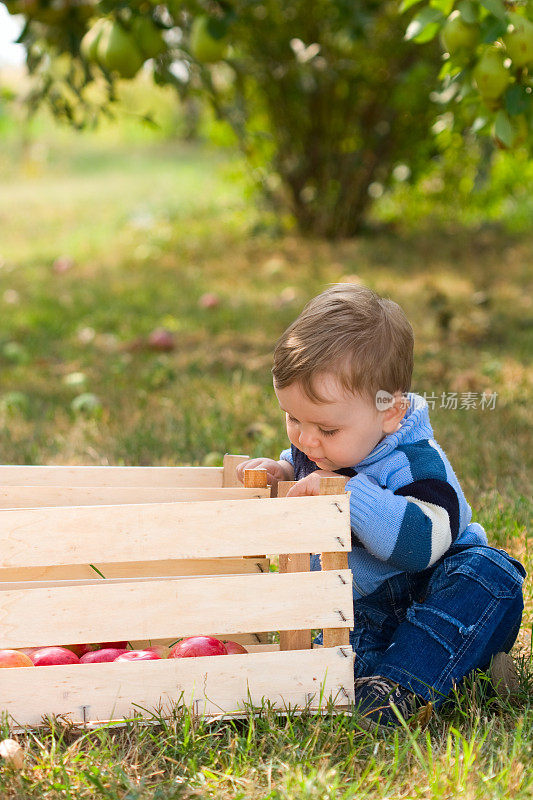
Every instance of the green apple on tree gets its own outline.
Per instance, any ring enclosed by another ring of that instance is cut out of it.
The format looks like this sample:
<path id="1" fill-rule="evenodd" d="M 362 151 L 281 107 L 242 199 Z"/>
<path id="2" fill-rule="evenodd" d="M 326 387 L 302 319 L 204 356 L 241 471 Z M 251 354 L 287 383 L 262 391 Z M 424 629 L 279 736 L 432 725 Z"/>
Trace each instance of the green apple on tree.
<path id="1" fill-rule="evenodd" d="M 501 47 L 492 45 L 487 47 L 474 68 L 473 73 L 474 81 L 480 94 L 483 99 L 491 104 L 500 97 L 512 81 L 512 75 L 505 65 L 505 53 Z"/>
<path id="2" fill-rule="evenodd" d="M 146 58 L 154 58 L 165 50 L 166 46 L 160 30 L 155 26 L 150 18 L 137 16 L 133 18 L 131 25 L 131 31 L 137 45 L 142 54 Z"/>
<path id="3" fill-rule="evenodd" d="M 510 17 L 512 21 L 512 28 L 503 38 L 504 43 L 508 54 L 512 61 L 514 67 L 519 68 L 533 66 L 533 22 L 520 15 L 511 12 Z"/>
<path id="4" fill-rule="evenodd" d="M 101 37 L 105 30 L 111 27 L 112 23 L 109 19 L 104 17 L 97 19 L 93 26 L 89 29 L 82 39 L 80 45 L 80 52 L 87 61 L 96 62 L 97 58 L 98 45 Z"/>
<path id="5" fill-rule="evenodd" d="M 480 37 L 479 26 L 465 22 L 459 10 L 455 10 L 448 18 L 443 27 L 441 33 L 441 42 L 446 51 L 451 55 L 455 55 L 463 51 L 472 51 L 478 44 Z"/>
<path id="6" fill-rule="evenodd" d="M 105 29 L 101 35 L 97 47 L 97 59 L 99 63 L 111 72 L 116 71 L 122 78 L 133 78 L 144 62 L 144 58 L 131 34 L 126 30 L 119 21 L 115 20 L 110 27 Z"/>

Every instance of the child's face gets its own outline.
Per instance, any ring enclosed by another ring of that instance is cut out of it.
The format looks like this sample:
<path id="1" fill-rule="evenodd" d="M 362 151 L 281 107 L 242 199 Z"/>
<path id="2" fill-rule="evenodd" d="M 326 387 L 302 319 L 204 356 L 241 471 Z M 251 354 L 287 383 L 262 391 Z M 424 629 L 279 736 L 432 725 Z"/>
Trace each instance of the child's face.
<path id="1" fill-rule="evenodd" d="M 331 470 L 354 466 L 364 459 L 386 435 L 398 429 L 400 417 L 391 411 L 379 411 L 371 400 L 361 395 L 346 392 L 333 375 L 323 374 L 316 376 L 315 384 L 318 394 L 328 399 L 326 403 L 316 403 L 309 398 L 297 382 L 282 389 L 274 387 L 280 406 L 286 413 L 286 423 L 288 436 L 292 444 L 305 453 L 320 469 Z"/>

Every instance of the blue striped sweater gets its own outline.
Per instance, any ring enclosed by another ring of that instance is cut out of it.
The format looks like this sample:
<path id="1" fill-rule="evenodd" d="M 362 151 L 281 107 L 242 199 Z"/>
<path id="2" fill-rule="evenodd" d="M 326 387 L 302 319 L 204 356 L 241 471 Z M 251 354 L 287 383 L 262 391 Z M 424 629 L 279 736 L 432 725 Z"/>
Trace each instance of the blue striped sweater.
<path id="1" fill-rule="evenodd" d="M 350 469 L 338 471 L 349 476 L 345 489 L 349 491 L 353 548 L 347 559 L 353 574 L 355 596 L 362 596 L 373 592 L 385 580 L 400 572 L 419 572 L 432 565 L 447 551 L 451 544 L 487 544 L 487 537 L 481 525 L 471 522 L 472 513 L 455 474 L 444 452 L 434 439 L 429 417 L 427 401 L 421 396 L 409 393 L 410 405 L 399 430 L 386 436 L 367 457 Z M 293 463 L 296 481 L 319 468 L 294 446 L 282 452 L 280 458 Z M 319 555 L 312 556 L 312 569 L 320 569 Z"/>

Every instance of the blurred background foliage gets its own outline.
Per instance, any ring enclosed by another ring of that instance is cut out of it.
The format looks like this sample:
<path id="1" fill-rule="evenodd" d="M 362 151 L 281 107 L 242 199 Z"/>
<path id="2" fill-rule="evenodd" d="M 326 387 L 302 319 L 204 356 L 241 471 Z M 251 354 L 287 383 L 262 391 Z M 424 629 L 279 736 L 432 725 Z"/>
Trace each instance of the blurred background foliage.
<path id="1" fill-rule="evenodd" d="M 424 179 L 426 190 L 439 203 L 439 185 L 476 193 L 489 205 L 488 184 L 492 183 L 493 147 L 477 134 L 492 131 L 492 142 L 515 153 L 518 170 L 498 174 L 498 181 L 513 195 L 517 178 L 522 186 L 530 143 L 531 69 L 527 52 L 516 69 L 506 62 L 504 78 L 481 93 L 476 65 L 485 57 L 485 47 L 496 48 L 501 59 L 511 48 L 504 43 L 507 27 L 513 30 L 513 14 L 529 26 L 530 3 L 481 2 L 368 0 L 355 4 L 346 0 L 173 0 L 159 5 L 147 0 L 6 0 L 10 13 L 24 13 L 25 25 L 20 38 L 26 48 L 32 82 L 23 102 L 32 110 L 45 103 L 55 115 L 81 129 L 114 112 L 120 79 L 131 79 L 141 70 L 158 85 L 171 87 L 181 100 L 180 135 L 190 140 L 211 133 L 219 143 L 237 146 L 244 155 L 249 181 L 279 218 L 290 217 L 301 232 L 333 238 L 355 235 L 366 225 L 374 201 L 390 191 Z M 457 15 L 471 40 L 468 48 L 452 39 L 448 28 L 457 26 Z M 442 42 L 451 50 L 443 64 Z M 441 184 L 437 172 L 446 173 Z"/>
<path id="2" fill-rule="evenodd" d="M 440 67 L 439 42 L 404 43 L 398 16 L 393 19 L 400 46 L 391 58 L 413 60 L 398 76 L 390 97 L 355 79 L 349 90 L 358 109 L 366 102 L 379 127 L 342 124 L 341 108 L 351 115 L 350 102 L 328 114 L 336 82 L 312 62 L 321 57 L 310 38 L 290 35 L 282 53 L 288 71 L 262 94 L 251 70 L 239 96 L 227 79 L 232 50 L 228 44 L 224 63 L 188 59 L 194 91 L 176 91 L 185 73 L 177 71 L 176 83 L 154 82 L 154 70 L 164 69 L 164 54 L 148 60 L 130 80 L 106 73 L 91 60 L 84 65 L 93 80 L 72 97 L 72 121 L 64 103 L 69 80 L 58 74 L 39 103 L 38 90 L 61 64 L 77 69 L 72 54 L 58 60 L 46 51 L 32 73 L 0 69 L 0 455 L 4 463 L 175 464 L 219 464 L 225 451 L 277 457 L 287 441 L 283 421 L 272 392 L 270 369 L 273 343 L 310 297 L 335 281 L 361 282 L 400 303 L 412 321 L 417 339 L 413 391 L 437 397 L 431 420 L 481 521 L 500 545 L 512 538 L 515 554 L 526 546 L 530 509 L 532 353 L 533 168 L 526 145 L 503 150 L 459 121 L 464 105 L 448 106 L 433 81 Z M 304 192 L 301 213 L 290 182 L 307 173 L 326 187 L 330 168 L 332 180 L 365 197 L 358 218 L 333 214 L 340 195 Z M 380 156 L 361 179 L 334 172 L 344 146 L 347 162 L 376 145 Z M 366 5 L 374 23 L 387 27 L 391 4 Z M 281 55 L 270 64 L 266 50 L 256 66 L 273 83 Z M 320 96 L 316 121 L 324 126 L 325 149 L 310 150 L 309 143 L 323 144 L 310 112 Z M 497 400 L 494 410 L 478 406 L 483 392 Z M 444 407 L 440 398 L 456 393 L 457 409 Z M 216 102 L 205 92 L 204 79 L 216 86 Z M 477 398 L 478 408 L 460 407 L 462 398 Z M 394 122 L 380 143 L 387 113 Z M 384 30 L 381 49 L 393 48 Z M 239 118 L 237 96 L 246 100 Z M 323 155 L 325 168 L 312 166 Z M 387 63 L 378 53 L 372 64 Z"/>

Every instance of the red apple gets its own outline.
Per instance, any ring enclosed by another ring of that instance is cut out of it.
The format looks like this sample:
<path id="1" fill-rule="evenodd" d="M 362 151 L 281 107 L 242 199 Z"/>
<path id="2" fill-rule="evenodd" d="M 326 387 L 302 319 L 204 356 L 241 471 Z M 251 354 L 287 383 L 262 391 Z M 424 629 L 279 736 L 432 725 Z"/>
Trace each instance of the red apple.
<path id="1" fill-rule="evenodd" d="M 144 648 L 145 650 L 154 652 L 161 658 L 168 658 L 169 648 L 163 645 L 154 645 Z"/>
<path id="2" fill-rule="evenodd" d="M 54 646 L 39 648 L 30 658 L 36 666 L 76 664 L 80 662 L 77 655 L 70 650 L 64 647 Z"/>
<path id="3" fill-rule="evenodd" d="M 103 642 L 98 645 L 97 649 L 111 648 L 120 649 L 126 649 L 127 645 L 127 641 L 118 641 L 116 642 Z"/>
<path id="4" fill-rule="evenodd" d="M 16 650 L 8 649 L 0 650 L 0 668 L 25 667 L 33 666 L 33 663 L 30 657 L 24 653 Z"/>
<path id="5" fill-rule="evenodd" d="M 91 651 L 87 653 L 80 658 L 80 663 L 96 663 L 111 662 L 117 659 L 121 655 L 129 651 L 123 648 L 102 648 L 102 649 Z"/>
<path id="6" fill-rule="evenodd" d="M 223 655 L 227 654 L 226 648 L 222 642 L 214 637 L 204 636 L 194 636 L 182 640 L 172 647 L 168 658 L 184 658 L 202 656 L 208 656 Z"/>
<path id="7" fill-rule="evenodd" d="M 149 660 L 160 659 L 160 657 L 157 653 L 152 650 L 129 650 L 118 656 L 114 661 L 126 661 Z"/>
<path id="8" fill-rule="evenodd" d="M 248 653 L 247 649 L 244 646 L 237 642 L 229 640 L 230 641 L 224 640 L 223 643 L 226 648 L 227 654 L 239 654 Z"/>
<path id="9" fill-rule="evenodd" d="M 28 648 L 17 648 L 17 652 L 18 652 L 22 653 L 31 658 L 32 654 L 38 650 L 42 648 L 39 647 L 32 647 Z"/>
<path id="10" fill-rule="evenodd" d="M 65 648 L 72 651 L 79 658 L 97 647 L 97 645 L 83 643 L 85 644 L 72 644 L 62 645 L 61 647 Z"/>

